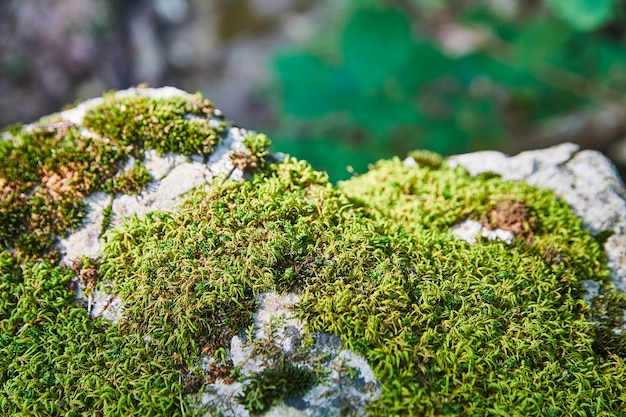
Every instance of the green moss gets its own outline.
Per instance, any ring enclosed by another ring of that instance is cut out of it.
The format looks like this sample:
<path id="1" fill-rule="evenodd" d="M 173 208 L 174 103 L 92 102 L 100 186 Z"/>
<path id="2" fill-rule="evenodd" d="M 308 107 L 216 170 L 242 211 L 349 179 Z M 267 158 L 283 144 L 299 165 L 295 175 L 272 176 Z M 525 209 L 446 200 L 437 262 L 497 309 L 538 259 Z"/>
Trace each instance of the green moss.
<path id="1" fill-rule="evenodd" d="M 246 384 L 242 393 L 237 396 L 237 401 L 241 403 L 252 414 L 258 414 L 266 411 L 272 406 L 285 399 L 294 398 L 307 392 L 318 381 L 315 373 L 305 368 L 301 368 L 288 362 L 275 367 L 267 368 L 254 375 Z"/>
<path id="2" fill-rule="evenodd" d="M 416 151 L 409 152 L 408 156 L 412 158 L 417 164 L 423 167 L 429 167 L 435 169 L 440 168 L 443 162 L 443 157 L 440 155 L 434 152 L 426 150 L 414 150 Z"/>
<path id="3" fill-rule="evenodd" d="M 231 338 L 251 325 L 256 295 L 268 291 L 301 293 L 296 314 L 307 321 L 310 330 L 328 331 L 339 335 L 346 346 L 366 358 L 382 384 L 383 394 L 370 408 L 371 415 L 622 415 L 626 406 L 626 338 L 611 331 L 622 323 L 625 298 L 612 287 L 601 248 L 565 205 L 551 193 L 491 176 L 471 177 L 464 169 L 448 169 L 435 154 L 418 154 L 419 167 L 409 168 L 398 159 L 379 162 L 370 172 L 333 187 L 325 175 L 294 159 L 268 166 L 247 182 L 217 182 L 193 193 L 175 212 L 153 212 L 142 218 L 132 217 L 105 235 L 107 240 L 97 273 L 124 301 L 124 319 L 117 324 L 89 317 L 85 309 L 75 306 L 70 286 L 77 273 L 55 266 L 55 260 L 34 260 L 36 252 L 49 250 L 52 236 L 80 224 L 80 196 L 107 187 L 110 192 L 139 190 L 147 179 L 139 164 L 136 172 L 120 173 L 130 157 L 137 160 L 145 148 L 203 154 L 216 144 L 207 122 L 188 115 L 212 115 L 212 106 L 202 99 L 164 101 L 109 97 L 84 121 L 89 128 L 109 138 L 109 142 L 82 136 L 78 127 L 62 124 L 12 133 L 13 140 L 0 141 L 2 201 L 0 272 L 0 415 L 179 415 L 190 408 L 184 393 L 192 392 L 206 376 L 197 366 L 203 351 L 224 352 Z M 304 392 L 314 381 L 286 361 L 250 377 L 240 401 L 257 412 L 291 394 L 285 381 L 303 380 L 297 391 Z M 471 245 L 452 236 L 450 228 L 469 217 L 491 227 L 508 227 L 516 236 L 511 245 L 483 240 Z M 247 138 L 246 147 L 260 161 L 265 161 L 268 140 L 260 135 Z M 583 280 L 597 281 L 602 289 L 590 307 L 583 300 Z M 12 249 L 30 253 L 33 257 L 12 255 Z M 274 391 L 263 388 L 271 381 Z"/>
<path id="4" fill-rule="evenodd" d="M 151 178 L 145 166 L 138 160 L 132 168 L 124 169 L 130 158 L 143 158 L 144 149 L 155 149 L 161 153 L 178 152 L 188 155 L 199 154 L 206 157 L 220 140 L 221 127 L 212 127 L 208 118 L 213 116 L 213 106 L 199 95 L 156 99 L 132 94 L 122 98 L 110 93 L 99 106 L 87 112 L 83 125 L 92 132 L 84 133 L 81 128 L 57 115 L 47 116 L 25 128 L 9 127 L 2 132 L 4 139 L 0 141 L 0 221 L 0 249 L 14 251 L 28 257 L 44 255 L 54 259 L 59 256 L 52 250 L 56 236 L 63 236 L 80 225 L 85 214 L 85 206 L 82 202 L 83 197 L 97 191 L 113 193 L 139 193 Z"/>
<path id="5" fill-rule="evenodd" d="M 246 151 L 235 152 L 230 156 L 234 167 L 239 169 L 246 173 L 255 173 L 265 168 L 267 162 L 266 160 L 269 155 L 268 149 L 271 143 L 265 134 L 250 133 L 244 138 L 243 143 L 246 148 Z"/>
<path id="6" fill-rule="evenodd" d="M 107 247 L 106 277 L 117 282 L 118 290 L 128 305 L 129 328 L 144 333 L 189 359 L 200 340 L 221 346 L 246 325 L 256 293 L 270 290 L 303 292 L 298 311 L 313 329 L 338 333 L 348 347 L 366 356 L 384 386 L 384 396 L 373 407 L 374 415 L 385 410 L 401 414 L 445 414 L 452 410 L 465 415 L 483 415 L 496 408 L 523 415 L 541 415 L 548 412 L 566 415 L 586 414 L 592 402 L 598 410 L 617 410 L 615 401 L 624 391 L 623 338 L 602 338 L 601 328 L 590 320 L 592 312 L 582 301 L 582 280 L 591 279 L 601 282 L 616 301 L 624 298 L 610 288 L 600 248 L 562 201 L 550 194 L 519 183 L 471 178 L 463 169 L 406 168 L 399 160 L 379 163 L 372 172 L 340 185 L 342 192 L 332 188 L 324 177 L 293 160 L 272 168 L 268 177 L 257 176 L 252 183 L 228 183 L 197 194 L 176 214 L 155 214 L 129 223 L 113 235 Z M 530 229 L 510 246 L 499 242 L 483 242 L 472 246 L 451 236 L 450 227 L 468 217 L 479 220 L 513 197 L 528 207 L 526 227 Z M 598 350 L 598 337 L 606 350 Z M 193 325 L 186 317 L 196 317 Z"/>
<path id="7" fill-rule="evenodd" d="M 210 128 L 207 117 L 213 117 L 211 104 L 199 96 L 154 100 L 139 96 L 128 96 L 119 101 L 109 94 L 98 110 L 110 117 L 125 104 L 136 129 L 122 128 L 116 138 L 112 119 L 108 130 L 101 131 L 99 123 L 106 121 L 89 112 L 84 126 L 77 126 L 58 115 L 49 116 L 25 127 L 15 126 L 3 130 L 0 142 L 0 360 L 0 415 L 174 415 L 184 407 L 180 382 L 184 371 L 190 379 L 194 374 L 180 367 L 170 351 L 160 349 L 131 333 L 122 333 L 119 327 L 102 320 L 89 317 L 86 310 L 75 305 L 72 278 L 90 279 L 93 271 L 80 267 L 75 272 L 58 267 L 59 254 L 53 248 L 57 236 L 63 236 L 81 225 L 85 212 L 84 196 L 99 191 L 114 193 L 135 193 L 141 191 L 151 178 L 145 166 L 138 160 L 149 147 L 164 152 L 176 151 L 207 155 L 219 140 L 222 124 Z M 145 114 L 149 119 L 144 126 L 130 110 L 142 109 L 148 106 Z M 103 224 L 103 233 L 108 226 L 112 212 L 109 205 Z M 136 161 L 131 168 L 123 169 L 132 158 Z M 162 129 L 150 137 L 150 129 Z M 105 133 L 108 137 L 103 138 L 92 133 Z M 195 139 L 193 145 L 187 141 L 187 137 Z M 116 108 L 107 112 L 107 104 Z"/>
<path id="8" fill-rule="evenodd" d="M 104 320 L 90 318 L 86 310 L 73 304 L 75 294 L 66 289 L 73 275 L 71 271 L 52 266 L 46 262 L 31 262 L 21 265 L 5 251 L 0 256 L 0 384 L 0 413 L 5 416 L 82 415 L 173 415 L 180 410 L 180 373 L 174 370 L 173 359 L 135 335 L 123 335 L 116 326 L 112 326 Z"/>
<path id="9" fill-rule="evenodd" d="M 111 178 L 105 183 L 104 188 L 107 192 L 114 194 L 137 194 L 143 190 L 144 190 L 147 184 L 152 178 L 149 172 L 143 163 L 137 162 L 131 167 L 125 169 Z"/>
<path id="10" fill-rule="evenodd" d="M 156 150 L 161 154 L 175 152 L 187 155 L 197 154 L 208 156 L 220 141 L 220 129 L 210 124 L 207 118 L 214 116 L 214 109 L 210 101 L 197 94 L 191 98 L 187 96 L 174 96 L 167 99 L 144 96 L 131 96 L 123 97 L 113 94 L 105 95 L 102 103 L 86 113 L 84 121 L 85 126 L 104 137 L 108 138 L 119 146 L 132 151 L 137 147 Z"/>
<path id="11" fill-rule="evenodd" d="M 111 203 L 106 207 L 104 208 L 103 213 L 103 219 L 101 225 L 100 237 L 101 237 L 105 234 L 109 227 L 112 221 L 113 214 L 113 210 L 112 203 Z"/>

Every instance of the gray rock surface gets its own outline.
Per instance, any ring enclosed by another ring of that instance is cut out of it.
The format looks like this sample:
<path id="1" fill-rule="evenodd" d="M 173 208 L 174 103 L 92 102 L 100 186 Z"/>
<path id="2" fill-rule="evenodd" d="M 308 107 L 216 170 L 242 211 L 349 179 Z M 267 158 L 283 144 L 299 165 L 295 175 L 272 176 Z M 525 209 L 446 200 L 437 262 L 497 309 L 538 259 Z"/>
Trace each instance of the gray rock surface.
<path id="1" fill-rule="evenodd" d="M 230 359 L 247 381 L 265 369 L 279 367 L 285 361 L 316 374 L 319 381 L 303 396 L 284 400 L 273 406 L 265 416 L 295 416 L 322 417 L 347 415 L 363 415 L 367 404 L 381 393 L 380 386 L 366 360 L 353 352 L 343 349 L 340 337 L 320 332 L 309 335 L 314 342 L 310 345 L 303 343 L 306 335 L 305 323 L 295 318 L 293 312 L 299 298 L 296 294 L 279 295 L 275 293 L 265 293 L 259 297 L 259 310 L 254 316 L 254 328 L 246 334 L 233 337 L 230 348 Z M 246 382 L 234 382 L 226 386 L 221 379 L 207 386 L 202 393 L 196 395 L 195 402 L 207 417 L 219 414 L 225 417 L 246 417 L 251 415 L 236 399 Z M 207 359 L 207 368 L 213 367 L 214 361 Z"/>

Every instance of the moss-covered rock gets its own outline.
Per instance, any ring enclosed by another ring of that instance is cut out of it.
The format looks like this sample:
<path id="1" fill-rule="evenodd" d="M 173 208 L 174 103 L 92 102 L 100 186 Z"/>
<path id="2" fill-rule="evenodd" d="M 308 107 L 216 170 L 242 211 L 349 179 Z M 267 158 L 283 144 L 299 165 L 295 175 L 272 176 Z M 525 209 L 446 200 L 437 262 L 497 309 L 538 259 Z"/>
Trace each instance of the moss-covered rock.
<path id="1" fill-rule="evenodd" d="M 0 244 L 0 415 L 242 415 L 262 413 L 272 407 L 306 415 L 499 415 L 550 416 L 623 415 L 626 411 L 626 338 L 622 332 L 626 297 L 614 287 L 602 245 L 606 239 L 585 229 L 566 203 L 551 192 L 489 174 L 474 175 L 432 153 L 416 152 L 407 160 L 380 161 L 367 173 L 334 186 L 304 161 L 270 156 L 268 138 L 226 125 L 206 99 L 179 93 L 137 90 L 109 95 L 43 122 L 5 132 L 0 144 L 2 193 Z M 153 201 L 174 171 L 189 172 L 206 169 L 193 189 L 178 183 L 182 201 L 157 211 Z M 291 297 L 293 307 L 281 318 L 262 320 L 259 309 L 270 293 Z M 473 244 L 458 238 L 454 230 L 465 221 L 474 221 L 485 231 L 506 231 L 509 242 L 475 235 Z M 76 249 L 72 239 L 91 227 L 95 243 Z M 218 387 L 231 386 L 230 395 L 214 402 Z M 121 304 L 116 317 L 102 318 L 113 302 Z M 594 298 L 585 293 L 590 282 L 595 285 Z"/>

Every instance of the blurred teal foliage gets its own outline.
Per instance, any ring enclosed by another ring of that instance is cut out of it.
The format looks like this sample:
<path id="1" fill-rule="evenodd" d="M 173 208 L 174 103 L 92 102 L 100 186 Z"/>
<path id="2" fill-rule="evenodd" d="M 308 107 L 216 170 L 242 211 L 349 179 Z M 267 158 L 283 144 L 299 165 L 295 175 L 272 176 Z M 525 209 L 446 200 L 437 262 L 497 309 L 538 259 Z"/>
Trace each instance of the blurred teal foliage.
<path id="1" fill-rule="evenodd" d="M 416 0 L 399 2 L 351 0 L 342 7 L 335 5 L 327 26 L 321 27 L 309 43 L 278 55 L 274 61 L 274 71 L 281 95 L 276 100 L 278 117 L 274 125 L 266 127 L 277 149 L 311 161 L 316 168 L 328 170 L 333 181 L 352 175 L 345 169 L 348 164 L 358 173 L 366 171 L 368 163 L 416 148 L 424 148 L 447 154 L 490 148 L 504 148 L 507 141 L 523 139 L 525 134 L 542 121 L 587 106 L 622 98 L 626 87 L 626 15 L 623 2 L 611 0 L 548 0 L 530 7 L 519 6 L 514 13 L 505 14 L 480 2 L 453 2 Z M 468 52 L 453 54 L 443 48 L 442 35 L 447 30 L 440 16 L 452 16 L 452 23 L 478 39 Z"/>

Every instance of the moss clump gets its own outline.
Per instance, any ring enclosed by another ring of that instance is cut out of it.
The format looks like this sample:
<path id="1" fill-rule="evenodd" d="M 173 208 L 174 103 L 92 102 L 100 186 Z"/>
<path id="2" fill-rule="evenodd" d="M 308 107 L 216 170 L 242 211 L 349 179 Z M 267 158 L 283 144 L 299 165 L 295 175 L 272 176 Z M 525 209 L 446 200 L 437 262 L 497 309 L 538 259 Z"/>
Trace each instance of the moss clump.
<path id="1" fill-rule="evenodd" d="M 125 329 L 149 336 L 154 342 L 174 351 L 185 361 L 197 356 L 198 349 L 208 344 L 213 349 L 227 345 L 232 337 L 250 324 L 255 307 L 254 296 L 267 290 L 289 291 L 297 283 L 296 276 L 285 273 L 298 254 L 306 252 L 306 244 L 314 244 L 312 226 L 320 235 L 325 227 L 324 223 L 305 224 L 316 210 L 314 202 L 302 201 L 305 190 L 293 184 L 285 184 L 275 175 L 269 178 L 258 176 L 251 182 L 229 182 L 198 193 L 175 213 L 154 212 L 141 219 L 134 217 L 122 226 L 109 232 L 101 274 L 103 279 L 115 282 L 114 290 L 125 300 Z M 281 175 L 308 176 L 311 193 L 332 193 L 330 184 L 314 185 L 325 178 L 305 165 L 293 162 L 275 171 Z M 284 235 L 293 233 L 295 240 Z M 290 191 L 284 188 L 288 185 L 295 188 Z"/>
<path id="2" fill-rule="evenodd" d="M 443 157 L 440 155 L 434 152 L 426 150 L 414 150 L 416 151 L 409 152 L 408 156 L 414 160 L 417 164 L 423 167 L 428 167 L 436 169 L 440 168 L 443 163 Z"/>
<path id="3" fill-rule="evenodd" d="M 553 194 L 519 183 L 477 179 L 458 169 L 407 168 L 397 160 L 380 163 L 372 172 L 340 185 L 340 190 L 333 189 L 325 178 L 300 162 L 290 160 L 248 183 L 228 183 L 198 193 L 175 214 L 157 214 L 134 220 L 110 236 L 103 273 L 115 283 L 127 306 L 126 330 L 142 334 L 190 361 L 202 343 L 224 345 L 233 334 L 243 329 L 254 306 L 254 295 L 269 290 L 302 292 L 299 313 L 313 329 L 336 332 L 348 347 L 366 356 L 383 384 L 384 394 L 372 408 L 372 413 L 485 415 L 496 409 L 519 415 L 612 413 L 624 406 L 623 338 L 602 338 L 599 326 L 590 320 L 593 312 L 582 300 L 582 280 L 593 279 L 603 284 L 616 300 L 624 298 L 610 288 L 599 245 L 580 225 L 580 221 Z M 532 239 L 523 234 L 509 246 L 497 241 L 470 245 L 451 236 L 450 227 L 468 217 L 488 218 L 500 201 L 523 201 Z M 560 257 L 545 257 L 546 248 Z"/>
<path id="4" fill-rule="evenodd" d="M 73 278 L 94 278 L 98 271 L 81 267 L 75 272 L 58 267 L 59 255 L 54 248 L 55 240 L 81 225 L 86 210 L 81 198 L 98 191 L 113 193 L 135 193 L 141 191 L 151 178 L 146 168 L 140 161 L 146 149 L 154 148 L 161 152 L 199 153 L 204 156 L 214 148 L 222 128 L 217 120 L 207 121 L 213 116 L 211 104 L 199 96 L 149 99 L 143 96 L 127 96 L 118 101 L 111 93 L 97 109 L 111 118 L 124 105 L 129 106 L 124 116 L 134 118 L 136 130 L 121 129 L 117 138 L 114 130 L 100 130 L 102 120 L 89 111 L 84 125 L 78 126 L 56 114 L 26 126 L 11 126 L 0 133 L 0 387 L 0 415 L 81 415 L 85 414 L 126 415 L 173 415 L 183 407 L 180 384 L 182 370 L 169 352 L 158 350 L 134 334 L 122 334 L 119 328 L 99 319 L 90 318 L 86 310 L 74 305 Z M 139 112 L 147 105 L 146 113 L 150 118 L 146 127 L 164 129 L 153 135 L 141 125 Z M 112 212 L 109 205 L 103 224 L 103 233 L 108 226 Z M 119 127 L 125 120 L 106 120 Z M 196 140 L 192 146 L 187 141 L 187 136 Z"/>
<path id="5" fill-rule="evenodd" d="M 73 275 L 72 271 L 52 266 L 46 261 L 18 264 L 17 259 L 2 251 L 0 258 L 0 411 L 3 416 L 84 415 L 174 415 L 180 408 L 180 387 L 178 374 L 174 369 L 174 361 L 136 335 L 121 334 L 118 328 L 103 320 L 90 318 L 85 309 L 73 305 L 75 294 L 66 289 Z"/>
<path id="6" fill-rule="evenodd" d="M 188 155 L 196 154 L 208 156 L 220 141 L 219 129 L 207 119 L 214 116 L 214 109 L 210 101 L 197 94 L 191 97 L 185 96 L 174 96 L 167 99 L 144 96 L 122 96 L 110 94 L 105 96 L 102 103 L 87 112 L 84 121 L 86 127 L 104 137 L 109 138 L 120 147 L 126 147 L 131 151 L 136 148 L 154 149 L 161 154 L 175 152 Z"/>
<path id="7" fill-rule="evenodd" d="M 100 238 L 101 237 L 103 237 L 106 232 L 111 224 L 113 217 L 113 210 L 112 203 L 111 203 L 105 207 L 103 211 L 103 218 L 101 224 Z"/>
<path id="8" fill-rule="evenodd" d="M 148 170 L 143 163 L 137 162 L 132 167 L 128 167 L 118 173 L 107 181 L 103 187 L 106 192 L 113 194 L 137 194 L 143 190 L 144 190 L 147 184 L 152 178 Z"/>
<path id="9" fill-rule="evenodd" d="M 159 152 L 179 152 L 186 155 L 197 154 L 207 156 L 219 141 L 220 128 L 210 124 L 208 118 L 213 116 L 213 106 L 199 95 L 156 99 L 140 95 L 119 97 L 109 93 L 98 107 L 87 112 L 83 125 L 92 132 L 86 134 L 81 128 L 57 115 L 44 118 L 26 128 L 11 127 L 2 132 L 0 144 L 0 249 L 14 251 L 28 257 L 45 255 L 53 259 L 59 256 L 52 249 L 56 236 L 63 236 L 80 225 L 85 214 L 85 206 L 81 200 L 88 194 L 99 191 L 114 193 L 135 193 L 143 190 L 150 179 L 149 172 L 139 160 L 130 168 L 125 168 L 130 160 L 143 158 L 145 149 L 155 149 Z"/>

